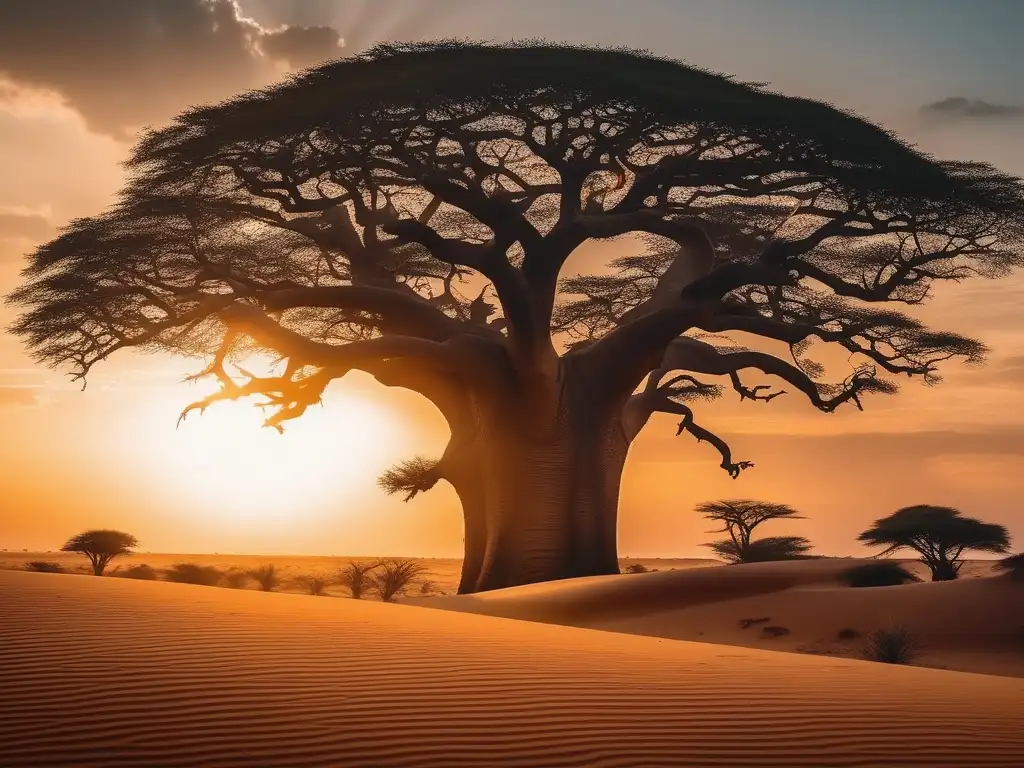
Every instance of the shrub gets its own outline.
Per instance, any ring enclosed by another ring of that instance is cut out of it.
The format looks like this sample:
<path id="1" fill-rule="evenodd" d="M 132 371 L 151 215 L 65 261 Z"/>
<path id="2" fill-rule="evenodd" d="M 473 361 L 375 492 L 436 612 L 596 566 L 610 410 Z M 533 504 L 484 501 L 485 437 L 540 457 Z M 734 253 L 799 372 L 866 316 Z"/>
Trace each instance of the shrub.
<path id="1" fill-rule="evenodd" d="M 1022 552 L 1005 558 L 999 561 L 995 567 L 998 571 L 1003 571 L 1009 574 L 1011 579 L 1024 581 L 1024 552 Z"/>
<path id="2" fill-rule="evenodd" d="M 735 564 L 789 560 L 806 558 L 811 546 L 810 542 L 804 537 L 788 536 L 776 536 L 751 541 L 747 545 L 739 547 L 731 538 L 704 545 L 708 547 L 721 558 Z"/>
<path id="3" fill-rule="evenodd" d="M 379 563 L 361 564 L 351 560 L 346 566 L 338 571 L 337 578 L 338 583 L 347 590 L 353 599 L 361 599 L 366 592 L 372 587 L 372 575 Z"/>
<path id="4" fill-rule="evenodd" d="M 321 573 L 312 573 L 298 576 L 295 582 L 304 589 L 309 595 L 318 596 L 323 596 L 327 586 L 332 582 L 328 575 Z"/>
<path id="5" fill-rule="evenodd" d="M 897 664 L 909 664 L 918 654 L 919 649 L 916 641 L 912 634 L 903 625 L 876 629 L 868 637 L 868 641 L 861 654 L 865 659 L 882 663 Z"/>
<path id="6" fill-rule="evenodd" d="M 843 628 L 837 634 L 837 638 L 841 640 L 855 639 L 861 637 L 861 633 L 857 630 L 852 628 Z"/>
<path id="7" fill-rule="evenodd" d="M 760 617 L 758 618 L 745 618 L 740 620 L 738 624 L 741 629 L 746 629 L 753 625 L 769 622 L 771 617 Z"/>
<path id="8" fill-rule="evenodd" d="M 383 602 L 392 602 L 394 598 L 404 593 L 405 589 L 424 571 L 423 567 L 414 561 L 410 560 L 390 560 L 381 563 L 373 573 L 371 578 L 373 587 Z"/>
<path id="9" fill-rule="evenodd" d="M 250 576 L 247 572 L 232 569 L 223 574 L 223 579 L 224 585 L 229 588 L 236 589 L 245 588 L 250 580 Z"/>
<path id="10" fill-rule="evenodd" d="M 790 634 L 790 630 L 787 628 L 779 626 L 765 626 L 762 630 L 763 636 L 775 638 Z"/>
<path id="11" fill-rule="evenodd" d="M 429 596 L 438 591 L 435 583 L 428 579 L 423 579 L 420 583 L 419 595 Z"/>
<path id="12" fill-rule="evenodd" d="M 901 564 L 890 560 L 879 560 L 854 566 L 840 573 L 840 579 L 849 586 L 854 588 L 895 586 L 913 582 L 917 582 L 921 580 Z"/>
<path id="13" fill-rule="evenodd" d="M 137 564 L 116 572 L 117 577 L 141 580 L 157 580 L 158 576 L 157 571 L 147 564 Z"/>
<path id="14" fill-rule="evenodd" d="M 173 564 L 165 573 L 166 580 L 177 583 L 211 586 L 219 586 L 224 574 L 214 566 L 204 566 L 196 563 L 188 562 Z"/>
<path id="15" fill-rule="evenodd" d="M 641 563 L 631 563 L 625 567 L 624 572 L 627 573 L 645 573 L 649 572 L 648 567 Z"/>
<path id="16" fill-rule="evenodd" d="M 30 561 L 24 564 L 25 570 L 43 573 L 65 573 L 66 571 L 64 567 L 57 563 L 44 561 Z"/>
<path id="17" fill-rule="evenodd" d="M 275 565 L 271 564 L 265 564 L 253 569 L 249 570 L 248 574 L 258 585 L 261 591 L 268 592 L 274 591 L 280 585 L 280 575 Z"/>

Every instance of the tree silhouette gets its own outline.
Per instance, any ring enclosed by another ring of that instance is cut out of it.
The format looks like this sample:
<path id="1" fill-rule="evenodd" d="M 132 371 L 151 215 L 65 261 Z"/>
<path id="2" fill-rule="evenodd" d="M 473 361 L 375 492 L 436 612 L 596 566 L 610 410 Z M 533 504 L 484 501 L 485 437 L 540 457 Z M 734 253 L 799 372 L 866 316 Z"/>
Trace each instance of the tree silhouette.
<path id="1" fill-rule="evenodd" d="M 82 553 L 90 560 L 94 575 L 101 576 L 111 560 L 120 555 L 130 554 L 132 549 L 138 546 L 138 541 L 134 536 L 120 531 L 107 529 L 98 529 L 84 532 L 77 535 L 68 540 L 62 547 L 62 551 Z"/>
<path id="2" fill-rule="evenodd" d="M 918 505 L 903 508 L 884 518 L 876 520 L 873 525 L 859 536 L 858 540 L 872 546 L 885 546 L 882 556 L 904 549 L 915 550 L 930 570 L 933 581 L 956 580 L 962 564 L 962 554 L 967 551 L 994 553 L 1008 552 L 1010 541 L 1007 529 L 1002 525 L 986 523 L 974 518 L 963 516 L 957 509 L 927 505 Z"/>
<path id="3" fill-rule="evenodd" d="M 186 408 L 182 416 L 220 401 L 262 395 L 274 429 L 318 403 L 328 384 L 355 369 L 428 398 L 446 418 L 452 436 L 442 456 L 387 481 L 409 496 L 446 479 L 460 497 L 466 525 L 461 593 L 566 577 L 618 572 L 616 537 L 620 477 L 630 443 L 656 412 L 679 417 L 678 430 L 711 445 L 733 478 L 752 463 L 735 458 L 726 441 L 698 422 L 693 405 L 733 389 L 742 400 L 765 403 L 786 392 L 800 393 L 822 412 L 896 389 L 890 373 L 937 381 L 936 365 L 952 358 L 978 361 L 984 346 L 954 333 L 932 331 L 892 307 L 923 302 L 936 282 L 1002 275 L 1020 263 L 1024 226 L 1022 183 L 983 164 L 937 162 L 850 113 L 641 53 L 528 44 L 501 46 L 446 42 L 384 45 L 219 105 L 190 109 L 166 128 L 146 133 L 128 163 L 130 178 L 110 212 L 77 221 L 35 252 L 13 302 L 25 310 L 14 326 L 42 362 L 72 366 L 78 378 L 119 349 L 169 350 L 204 357 L 221 390 Z M 814 344 L 833 345 L 856 363 L 831 372 L 808 356 Z M 595 264 L 588 242 L 614 239 L 623 255 L 608 266 Z M 256 351 L 280 361 L 267 376 L 237 366 Z M 563 277 L 570 257 L 595 273 Z M 774 388 L 754 377 L 774 376 L 784 389 Z"/>
<path id="4" fill-rule="evenodd" d="M 710 533 L 727 533 L 730 538 L 703 545 L 710 548 L 719 556 L 731 562 L 751 562 L 769 560 L 791 559 L 807 552 L 810 548 L 809 542 L 803 537 L 771 537 L 752 544 L 752 534 L 755 528 L 765 522 L 778 519 L 804 519 L 796 510 L 786 504 L 740 499 L 704 502 L 697 505 L 696 511 L 707 519 L 722 523 L 722 528 L 716 529 Z"/>

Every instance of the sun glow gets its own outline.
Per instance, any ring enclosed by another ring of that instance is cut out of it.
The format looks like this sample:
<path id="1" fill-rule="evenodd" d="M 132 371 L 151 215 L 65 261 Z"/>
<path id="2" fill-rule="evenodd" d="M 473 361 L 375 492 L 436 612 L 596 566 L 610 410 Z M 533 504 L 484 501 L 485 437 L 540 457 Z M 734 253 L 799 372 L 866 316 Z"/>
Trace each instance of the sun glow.
<path id="1" fill-rule="evenodd" d="M 329 509 L 333 513 L 351 509 L 377 491 L 375 479 L 387 467 L 403 457 L 404 428 L 393 413 L 369 393 L 336 388 L 329 391 L 323 406 L 311 408 L 301 417 L 286 423 L 283 434 L 262 426 L 267 414 L 251 401 L 214 403 L 205 413 L 193 412 L 174 429 L 174 419 L 185 403 L 195 399 L 198 390 L 179 386 L 162 391 L 156 403 L 151 401 L 136 432 L 149 432 L 155 439 L 145 441 L 156 448 L 141 458 L 151 473 L 157 472 L 189 510 L 230 519 L 290 520 Z"/>

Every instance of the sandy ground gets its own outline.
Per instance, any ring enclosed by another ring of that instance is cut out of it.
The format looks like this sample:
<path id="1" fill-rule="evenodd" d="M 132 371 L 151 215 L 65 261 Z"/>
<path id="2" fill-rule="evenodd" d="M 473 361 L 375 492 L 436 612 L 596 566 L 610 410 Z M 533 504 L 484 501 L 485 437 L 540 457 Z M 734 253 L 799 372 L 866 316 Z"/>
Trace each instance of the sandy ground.
<path id="1" fill-rule="evenodd" d="M 0 571 L 0 760 L 5 768 L 139 766 L 300 768 L 318 766 L 594 766 L 759 766 L 887 766 L 1007 767 L 1024 764 L 1024 686 L 1016 679 L 691 643 L 404 606 L 139 581 Z M 658 581 L 672 574 L 609 577 L 620 580 Z"/>
<path id="2" fill-rule="evenodd" d="M 274 564 L 282 573 L 283 582 L 278 591 L 300 594 L 304 589 L 295 581 L 299 576 L 313 574 L 333 574 L 352 560 L 362 563 L 372 562 L 386 558 L 326 556 L 205 554 L 140 553 L 114 559 L 106 574 L 116 576 L 133 565 L 146 564 L 160 572 L 177 563 L 192 563 L 216 567 L 224 571 L 253 569 L 265 564 Z M 423 580 L 429 581 L 428 594 L 454 594 L 457 590 L 461 572 L 462 559 L 446 558 L 407 558 L 414 560 L 425 569 L 422 578 L 409 589 L 410 594 L 417 594 L 422 587 Z M 84 556 L 75 553 L 12 551 L 0 551 L 0 569 L 21 569 L 30 561 L 54 562 L 71 573 L 89 573 L 88 562 Z M 651 559 L 625 558 L 620 561 L 624 569 L 629 564 L 639 563 L 650 569 L 665 570 L 722 565 L 719 561 L 711 559 Z M 327 588 L 327 595 L 341 597 L 348 594 L 335 584 Z"/>
<path id="3" fill-rule="evenodd" d="M 861 561 L 836 559 L 769 563 L 593 578 L 526 586 L 475 595 L 413 599 L 405 601 L 429 607 L 659 637 L 839 657 L 860 658 L 868 634 L 881 627 L 903 626 L 912 633 L 920 649 L 914 664 L 972 672 L 1024 677 L 1024 583 L 1001 576 L 966 578 L 952 582 L 929 582 L 878 588 L 850 588 L 839 582 L 838 573 Z"/>

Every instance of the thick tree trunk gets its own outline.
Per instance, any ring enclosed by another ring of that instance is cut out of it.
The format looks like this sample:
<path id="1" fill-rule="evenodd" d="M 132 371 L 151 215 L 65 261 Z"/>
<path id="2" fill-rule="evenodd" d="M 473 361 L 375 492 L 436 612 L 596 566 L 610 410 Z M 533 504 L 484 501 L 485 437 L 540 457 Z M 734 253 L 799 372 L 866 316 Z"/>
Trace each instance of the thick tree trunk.
<path id="1" fill-rule="evenodd" d="M 474 592 L 571 577 L 618 573 L 617 544 L 617 509 L 620 480 L 628 446 L 618 412 L 596 400 L 581 377 L 578 381 L 563 371 L 551 397 L 531 397 L 523 402 L 510 397 L 479 418 L 476 438 L 461 450 L 463 472 L 446 471 L 463 504 L 466 527 L 466 552 L 460 592 Z"/>

